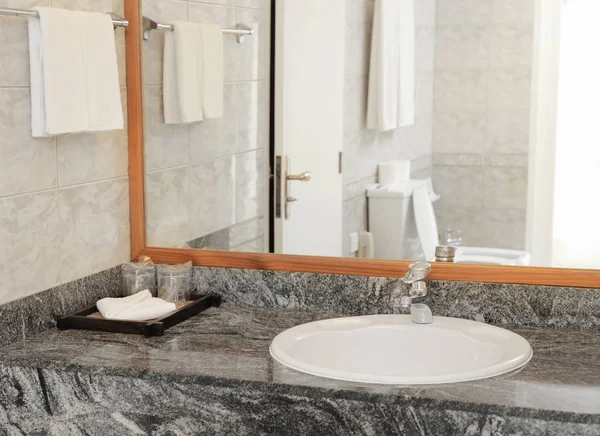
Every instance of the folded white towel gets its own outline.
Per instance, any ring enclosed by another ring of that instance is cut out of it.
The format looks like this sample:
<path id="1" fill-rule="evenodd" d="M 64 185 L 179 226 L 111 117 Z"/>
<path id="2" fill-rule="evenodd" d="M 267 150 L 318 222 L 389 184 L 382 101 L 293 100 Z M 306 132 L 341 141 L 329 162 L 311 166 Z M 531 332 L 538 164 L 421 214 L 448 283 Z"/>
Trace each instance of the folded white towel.
<path id="1" fill-rule="evenodd" d="M 142 321 L 161 318 L 170 314 L 176 310 L 176 305 L 158 298 L 150 298 L 138 304 L 126 308 L 120 312 L 113 319 L 121 320 Z"/>
<path id="2" fill-rule="evenodd" d="M 69 133 L 123 129 L 123 122 L 114 34 L 111 16 L 106 14 L 71 11 L 55 8 L 39 7 L 34 9 L 39 13 L 39 18 L 33 17 L 29 19 L 30 72 L 31 80 L 32 115 L 32 133 L 34 137 L 52 136 Z"/>
<path id="3" fill-rule="evenodd" d="M 370 63 L 367 120 L 367 127 L 374 130 L 387 131 L 402 126 L 414 124 L 415 114 L 415 0 L 376 0 L 374 16 Z"/>
<path id="4" fill-rule="evenodd" d="M 163 74 L 163 92 L 165 124 L 177 124 L 198 122 L 206 118 L 217 118 L 223 116 L 223 45 L 222 32 L 219 26 L 212 24 L 202 24 L 178 21 L 174 23 L 174 31 L 166 33 L 165 40 Z"/>
<path id="5" fill-rule="evenodd" d="M 175 311 L 176 307 L 174 303 L 167 302 L 158 298 L 153 298 L 151 294 L 147 289 L 136 294 L 122 298 L 105 298 L 98 301 L 96 305 L 103 317 L 107 319 L 139 321 L 161 318 Z"/>

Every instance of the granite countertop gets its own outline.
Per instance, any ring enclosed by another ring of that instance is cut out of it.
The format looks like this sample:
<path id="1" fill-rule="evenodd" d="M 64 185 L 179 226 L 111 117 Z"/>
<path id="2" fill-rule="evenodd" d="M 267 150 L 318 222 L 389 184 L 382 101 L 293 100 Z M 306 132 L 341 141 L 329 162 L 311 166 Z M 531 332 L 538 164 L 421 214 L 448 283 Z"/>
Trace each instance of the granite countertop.
<path id="1" fill-rule="evenodd" d="M 456 384 L 408 387 L 351 383 L 310 376 L 284 367 L 270 357 L 269 346 L 272 339 L 283 330 L 302 323 L 336 316 L 331 314 L 267 308 L 241 308 L 225 304 L 219 308 L 213 308 L 167 331 L 163 337 L 156 338 L 96 332 L 50 330 L 0 349 L 0 365 L 11 367 L 71 370 L 83 373 L 132 376 L 142 378 L 220 386 L 238 386 L 310 396 L 323 396 L 390 403 L 411 402 L 453 409 L 591 424 L 600 424 L 600 334 L 596 331 L 521 327 L 510 329 L 530 340 L 534 350 L 532 361 L 519 372 L 490 379 Z"/>

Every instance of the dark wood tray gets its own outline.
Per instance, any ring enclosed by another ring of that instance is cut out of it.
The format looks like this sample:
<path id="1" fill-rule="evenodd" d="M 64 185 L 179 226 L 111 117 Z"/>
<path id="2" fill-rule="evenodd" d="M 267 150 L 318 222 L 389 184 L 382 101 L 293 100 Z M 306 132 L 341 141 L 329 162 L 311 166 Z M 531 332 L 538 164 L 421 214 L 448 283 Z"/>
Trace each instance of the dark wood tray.
<path id="1" fill-rule="evenodd" d="M 219 307 L 221 303 L 221 298 L 216 295 L 196 295 L 191 297 L 191 300 L 179 308 L 173 313 L 165 317 L 153 320 L 145 321 L 136 321 L 108 320 L 102 317 L 95 305 L 79 312 L 58 318 L 57 323 L 57 327 L 61 330 L 74 329 L 100 331 L 108 332 L 143 335 L 147 337 L 162 336 L 166 330 L 211 307 Z"/>

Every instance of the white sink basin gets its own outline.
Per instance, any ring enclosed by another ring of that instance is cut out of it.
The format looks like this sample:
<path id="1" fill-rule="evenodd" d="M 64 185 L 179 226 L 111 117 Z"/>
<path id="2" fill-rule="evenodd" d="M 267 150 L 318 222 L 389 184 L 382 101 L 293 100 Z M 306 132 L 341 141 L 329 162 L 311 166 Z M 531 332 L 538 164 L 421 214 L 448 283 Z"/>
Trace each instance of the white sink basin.
<path id="1" fill-rule="evenodd" d="M 408 315 L 373 315 L 325 320 L 296 326 L 278 335 L 271 344 L 270 351 L 274 359 L 290 368 L 317 376 L 357 382 L 391 384 L 427 384 L 450 383 L 488 378 L 510 372 L 524 366 L 531 358 L 533 353 L 530 344 L 523 337 L 504 329 L 477 322 L 453 318 L 435 317 L 433 324 L 423 325 L 414 324 Z"/>

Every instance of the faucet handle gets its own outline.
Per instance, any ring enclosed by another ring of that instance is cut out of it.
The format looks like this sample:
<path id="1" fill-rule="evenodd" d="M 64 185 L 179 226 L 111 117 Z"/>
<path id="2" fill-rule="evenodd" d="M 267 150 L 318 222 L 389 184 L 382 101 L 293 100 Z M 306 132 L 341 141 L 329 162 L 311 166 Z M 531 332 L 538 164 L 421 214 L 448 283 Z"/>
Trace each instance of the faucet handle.
<path id="1" fill-rule="evenodd" d="M 408 273 L 401 279 L 402 282 L 407 283 L 413 283 L 425 279 L 431 271 L 431 264 L 427 262 L 415 262 L 410 264 Z"/>

